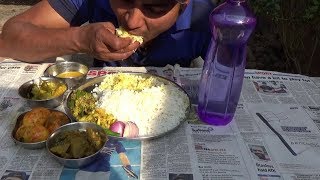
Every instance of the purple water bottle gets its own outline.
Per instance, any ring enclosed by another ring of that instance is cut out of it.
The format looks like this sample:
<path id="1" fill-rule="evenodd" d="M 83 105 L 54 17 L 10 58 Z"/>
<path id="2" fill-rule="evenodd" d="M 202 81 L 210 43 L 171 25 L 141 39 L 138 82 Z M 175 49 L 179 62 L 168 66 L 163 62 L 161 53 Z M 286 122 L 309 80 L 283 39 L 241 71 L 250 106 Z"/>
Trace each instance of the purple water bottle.
<path id="1" fill-rule="evenodd" d="M 245 0 L 227 0 L 222 4 L 214 9 L 210 15 L 210 25 L 213 36 L 208 50 L 203 68 L 199 90 L 198 101 L 198 115 L 203 122 L 214 125 L 226 125 L 232 121 L 239 99 L 242 87 L 243 80 L 246 63 L 246 45 L 249 38 L 256 25 L 256 19 L 253 13 L 249 9 Z"/>

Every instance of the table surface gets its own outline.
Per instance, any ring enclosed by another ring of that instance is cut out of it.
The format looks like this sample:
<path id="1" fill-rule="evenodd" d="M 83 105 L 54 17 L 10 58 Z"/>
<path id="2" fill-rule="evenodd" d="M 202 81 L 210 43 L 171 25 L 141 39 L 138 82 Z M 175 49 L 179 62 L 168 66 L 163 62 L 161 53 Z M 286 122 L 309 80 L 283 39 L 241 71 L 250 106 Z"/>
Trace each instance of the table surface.
<path id="1" fill-rule="evenodd" d="M 153 173 L 162 176 L 147 166 L 157 167 L 164 170 L 166 178 L 171 174 L 188 174 L 193 173 L 194 178 L 213 177 L 218 177 L 219 172 L 223 172 L 236 179 L 258 179 L 269 176 L 285 179 L 291 179 L 291 177 L 297 177 L 301 174 L 312 177 L 320 177 L 320 161 L 316 157 L 320 157 L 319 141 L 320 137 L 320 89 L 312 82 L 312 78 L 298 75 L 254 70 L 248 70 L 246 73 L 240 101 L 235 118 L 228 126 L 224 127 L 207 126 L 198 120 L 194 110 L 188 122 L 174 133 L 155 141 L 145 142 L 121 142 L 126 149 L 134 172 L 143 179 L 154 179 Z M 17 89 L 22 83 L 42 74 L 49 64 L 6 63 L 0 63 L 0 105 L 0 119 L 6 121 L 0 121 L 0 160 L 5 159 L 7 163 L 0 163 L 0 176 L 5 175 L 14 170 L 23 172 L 32 177 L 43 178 L 49 174 L 58 179 L 68 179 L 71 175 L 75 176 L 78 171 L 63 168 L 47 154 L 45 150 L 27 150 L 15 145 L 9 137 L 14 123 L 14 118 L 21 112 L 28 108 L 24 101 L 18 98 Z M 187 85 L 187 82 L 195 83 L 200 73 L 199 69 L 177 68 L 180 74 L 178 81 L 184 84 L 187 92 L 198 84 Z M 111 178 L 116 174 L 122 178 L 127 177 L 123 170 L 118 156 L 114 155 L 111 158 Z M 261 120 L 261 115 L 274 128 L 298 155 L 293 155 L 278 136 L 269 129 L 265 122 Z M 270 93 L 256 87 L 264 83 L 275 88 L 279 86 L 284 90 Z M 102 74 L 101 71 L 110 69 L 93 68 L 91 73 Z M 263 161 L 259 155 L 252 153 L 259 150 L 265 154 Z M 215 170 L 209 173 L 205 169 L 209 167 Z M 222 169 L 230 169 L 231 173 Z"/>

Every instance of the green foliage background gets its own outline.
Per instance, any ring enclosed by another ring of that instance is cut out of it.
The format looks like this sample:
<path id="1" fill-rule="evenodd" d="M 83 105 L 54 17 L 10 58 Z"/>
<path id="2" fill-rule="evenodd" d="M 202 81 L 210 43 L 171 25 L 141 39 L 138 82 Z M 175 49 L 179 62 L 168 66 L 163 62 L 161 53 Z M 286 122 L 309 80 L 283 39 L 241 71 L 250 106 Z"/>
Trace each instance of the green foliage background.
<path id="1" fill-rule="evenodd" d="M 320 35 L 320 0 L 250 0 L 248 3 L 255 13 L 260 19 L 269 19 L 272 23 L 272 32 L 279 34 L 281 44 L 284 50 L 286 60 L 286 64 L 290 72 L 311 75 L 316 73 L 313 66 L 316 62 L 316 58 L 319 58 L 320 42 L 319 43 Z"/>

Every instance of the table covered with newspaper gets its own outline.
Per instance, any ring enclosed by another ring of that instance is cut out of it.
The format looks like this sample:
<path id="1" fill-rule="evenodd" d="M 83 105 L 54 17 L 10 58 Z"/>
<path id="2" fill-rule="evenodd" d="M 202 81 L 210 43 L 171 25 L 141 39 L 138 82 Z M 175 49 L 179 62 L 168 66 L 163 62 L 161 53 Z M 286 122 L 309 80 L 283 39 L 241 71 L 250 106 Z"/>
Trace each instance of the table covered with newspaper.
<path id="1" fill-rule="evenodd" d="M 193 105 L 193 111 L 187 121 L 180 128 L 164 137 L 147 141 L 127 141 L 121 142 L 125 149 L 131 164 L 131 171 L 136 177 L 130 175 L 122 166 L 116 152 L 110 151 L 103 151 L 109 155 L 109 179 L 129 179 L 168 180 L 182 179 L 186 180 L 213 179 L 256 179 L 260 180 L 265 179 L 320 179 L 320 78 L 300 75 L 258 70 L 246 70 L 241 96 L 234 119 L 229 125 L 221 127 L 206 125 L 198 120 L 196 110 L 198 85 L 201 74 L 201 68 L 185 68 L 169 65 L 161 68 L 155 67 L 148 67 L 92 68 L 88 73 L 88 78 L 99 76 L 118 71 L 155 73 L 175 81 L 185 89 L 191 98 Z M 26 102 L 18 96 L 18 89 L 20 85 L 27 81 L 43 75 L 44 70 L 51 64 L 30 64 L 7 60 L 0 64 L 0 178 L 18 177 L 24 179 L 106 179 L 105 174 L 94 171 L 90 174 L 84 173 L 85 169 L 72 169 L 66 168 L 50 157 L 45 149 L 29 150 L 15 144 L 11 137 L 11 133 L 17 116 L 28 109 Z M 63 110 L 62 106 L 56 109 Z"/>

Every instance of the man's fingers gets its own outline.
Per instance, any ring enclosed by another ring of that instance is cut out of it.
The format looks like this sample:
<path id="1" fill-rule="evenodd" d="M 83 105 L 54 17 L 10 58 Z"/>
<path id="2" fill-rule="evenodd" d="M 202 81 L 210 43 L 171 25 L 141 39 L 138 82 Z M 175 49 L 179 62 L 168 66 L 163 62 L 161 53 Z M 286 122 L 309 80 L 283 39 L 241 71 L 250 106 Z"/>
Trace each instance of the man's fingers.
<path id="1" fill-rule="evenodd" d="M 104 38 L 102 39 L 104 44 L 112 49 L 116 52 L 120 50 L 124 51 L 124 52 L 133 50 L 138 48 L 140 44 L 139 42 L 133 42 L 131 38 L 128 37 L 124 38 L 118 37 L 118 36 L 114 34 L 109 31 L 104 35 Z"/>
<path id="2" fill-rule="evenodd" d="M 95 47 L 95 57 L 102 60 L 122 60 L 127 58 L 134 53 L 137 48 L 139 47 L 139 43 L 137 42 L 135 43 L 133 43 L 123 48 L 116 51 L 111 48 L 110 46 L 102 45 Z"/>
<path id="3" fill-rule="evenodd" d="M 129 45 L 124 48 L 116 51 L 111 52 L 113 51 L 103 52 L 101 53 L 101 57 L 105 57 L 109 58 L 106 60 L 113 60 L 117 61 L 118 60 L 122 60 L 127 58 L 132 55 L 139 46 L 140 44 L 139 42 L 135 42 Z M 101 59 L 105 59 L 107 58 L 103 58 Z"/>
<path id="4" fill-rule="evenodd" d="M 94 33 L 90 35 L 86 34 L 82 36 L 87 37 L 84 42 L 83 44 L 87 44 L 87 48 L 84 50 L 86 51 L 93 55 L 95 58 L 109 61 L 110 60 L 122 60 L 127 58 L 134 53 L 135 50 L 140 46 L 139 42 L 132 42 L 132 38 L 121 38 L 114 34 L 115 28 L 112 24 L 104 23 L 96 23 L 86 27 L 92 28 Z M 87 43 L 88 39 L 90 43 Z M 93 31 L 88 31 L 91 32 Z"/>
<path id="5" fill-rule="evenodd" d="M 139 42 L 135 42 L 131 44 L 123 49 L 116 51 L 114 52 L 118 53 L 131 52 L 129 51 L 135 52 L 136 49 L 139 48 L 140 44 Z"/>
<path id="6" fill-rule="evenodd" d="M 101 39 L 102 43 L 109 47 L 115 51 L 117 51 L 125 48 L 130 45 L 132 40 L 129 38 L 120 38 L 114 34 L 108 31 L 107 31 L 102 35 L 103 37 Z"/>

